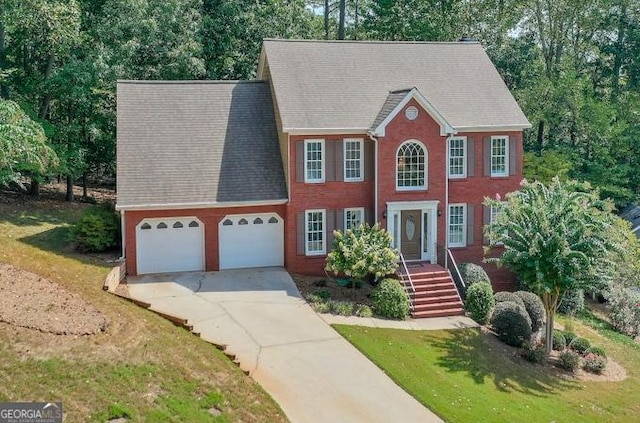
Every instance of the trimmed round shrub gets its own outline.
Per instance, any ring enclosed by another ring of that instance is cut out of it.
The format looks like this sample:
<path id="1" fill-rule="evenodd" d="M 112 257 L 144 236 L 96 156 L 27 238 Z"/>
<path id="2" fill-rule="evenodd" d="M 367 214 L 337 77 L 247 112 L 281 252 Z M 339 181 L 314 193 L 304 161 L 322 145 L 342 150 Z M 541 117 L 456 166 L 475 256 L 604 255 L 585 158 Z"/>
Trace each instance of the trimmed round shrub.
<path id="1" fill-rule="evenodd" d="M 567 344 L 566 340 L 562 332 L 555 330 L 553 332 L 553 341 L 552 349 L 556 351 L 561 351 L 565 349 Z"/>
<path id="2" fill-rule="evenodd" d="M 105 205 L 95 206 L 87 210 L 74 227 L 72 232 L 76 245 L 77 249 L 83 252 L 102 252 L 119 245 L 121 239 L 120 232 L 120 217 L 112 205 L 106 204 Z"/>
<path id="3" fill-rule="evenodd" d="M 526 311 L 525 305 L 521 298 L 514 293 L 505 291 L 501 291 L 496 293 L 495 292 L 494 296 L 496 303 L 503 302 L 513 302 L 517 304 L 522 306 Z"/>
<path id="4" fill-rule="evenodd" d="M 354 311 L 354 315 L 360 317 L 371 317 L 373 316 L 373 312 L 371 308 L 367 305 L 361 304 L 357 304 Z"/>
<path id="5" fill-rule="evenodd" d="M 584 291 L 580 289 L 572 290 L 566 291 L 558 307 L 557 311 L 563 314 L 568 315 L 574 315 L 584 309 Z"/>
<path id="6" fill-rule="evenodd" d="M 570 350 L 566 350 L 559 353 L 557 365 L 561 368 L 569 371 L 574 372 L 578 369 L 580 362 L 580 358 L 578 354 Z"/>
<path id="7" fill-rule="evenodd" d="M 573 331 L 567 330 L 562 332 L 562 333 L 565 338 L 567 347 L 577 336 Z"/>
<path id="8" fill-rule="evenodd" d="M 586 350 L 590 348 L 591 344 L 589 340 L 585 338 L 579 337 L 575 337 L 569 344 L 569 348 L 570 348 L 577 352 L 581 354 L 584 354 Z"/>
<path id="9" fill-rule="evenodd" d="M 544 308 L 544 306 L 539 296 L 531 292 L 523 291 L 518 291 L 513 293 L 520 298 L 523 302 L 526 310 L 531 320 L 532 324 L 532 331 L 535 333 L 541 328 L 544 323 L 545 318 L 546 314 Z"/>
<path id="10" fill-rule="evenodd" d="M 480 282 L 485 282 L 491 284 L 490 280 L 487 274 L 484 269 L 480 266 L 476 264 L 472 263 L 461 263 L 459 266 L 459 270 L 467 289 L 474 284 Z"/>
<path id="11" fill-rule="evenodd" d="M 493 294 L 493 290 L 490 284 L 486 282 L 476 282 L 468 288 L 465 303 L 465 307 L 473 319 L 480 324 L 484 325 L 488 322 L 491 312 L 491 311 L 495 304 L 495 300 Z"/>
<path id="12" fill-rule="evenodd" d="M 590 372 L 596 374 L 602 374 L 606 367 L 607 363 L 606 358 L 595 354 L 587 354 L 584 358 L 582 367 L 585 371 Z"/>
<path id="13" fill-rule="evenodd" d="M 394 319 L 399 319 L 403 320 L 408 317 L 410 308 L 409 300 L 406 293 L 405 289 L 397 279 L 386 278 L 381 281 L 374 289 L 371 293 L 373 309 L 375 313 L 383 317 Z"/>
<path id="14" fill-rule="evenodd" d="M 521 356 L 528 361 L 534 363 L 541 363 L 545 360 L 546 356 L 546 352 L 544 346 L 544 344 L 540 343 L 533 343 L 525 345 L 525 346 L 521 352 Z"/>
<path id="15" fill-rule="evenodd" d="M 516 303 L 507 301 L 497 303 L 492 314 L 490 322 L 493 329 L 501 340 L 509 345 L 520 347 L 525 343 L 529 341 L 531 336 L 531 321 L 524 307 Z"/>
<path id="16" fill-rule="evenodd" d="M 594 354 L 601 357 L 606 358 L 606 352 L 603 348 L 596 346 L 591 346 L 585 351 L 585 355 Z"/>
<path id="17" fill-rule="evenodd" d="M 330 312 L 338 315 L 345 316 L 349 316 L 353 315 L 354 307 L 354 303 L 347 301 L 329 301 L 328 303 Z"/>

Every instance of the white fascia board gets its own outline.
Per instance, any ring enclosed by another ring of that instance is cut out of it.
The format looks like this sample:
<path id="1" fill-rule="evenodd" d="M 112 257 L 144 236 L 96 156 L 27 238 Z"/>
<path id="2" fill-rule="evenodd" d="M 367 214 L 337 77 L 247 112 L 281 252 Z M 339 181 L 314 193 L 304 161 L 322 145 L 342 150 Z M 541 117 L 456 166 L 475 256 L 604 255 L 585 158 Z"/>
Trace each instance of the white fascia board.
<path id="1" fill-rule="evenodd" d="M 520 131 L 531 128 L 533 126 L 530 124 L 515 124 L 513 125 L 490 125 L 468 126 L 457 126 L 455 129 L 459 132 L 501 132 Z"/>
<path id="2" fill-rule="evenodd" d="M 256 75 L 256 79 L 261 80 L 263 79 L 262 75 L 263 73 L 266 56 L 264 44 L 264 42 L 261 47 L 261 51 L 259 57 L 259 61 Z"/>
<path id="3" fill-rule="evenodd" d="M 412 88 L 403 99 L 392 111 L 372 132 L 374 136 L 383 137 L 385 136 L 386 127 L 407 104 L 411 99 L 415 99 L 420 105 L 440 126 L 440 135 L 444 136 L 458 133 L 457 130 L 451 125 L 447 121 L 427 99 L 415 88 Z"/>
<path id="4" fill-rule="evenodd" d="M 361 135 L 363 136 L 367 134 L 369 128 L 287 128 L 283 127 L 282 131 L 291 135 L 343 135 Z"/>
<path id="5" fill-rule="evenodd" d="M 139 210 L 164 210 L 187 209 L 216 208 L 243 207 L 278 205 L 285 204 L 290 200 L 286 199 L 280 200 L 249 201 L 243 202 L 216 202 L 212 203 L 208 202 L 188 203 L 158 204 L 150 204 L 130 205 L 124 206 L 116 204 L 116 210 L 132 211 Z"/>

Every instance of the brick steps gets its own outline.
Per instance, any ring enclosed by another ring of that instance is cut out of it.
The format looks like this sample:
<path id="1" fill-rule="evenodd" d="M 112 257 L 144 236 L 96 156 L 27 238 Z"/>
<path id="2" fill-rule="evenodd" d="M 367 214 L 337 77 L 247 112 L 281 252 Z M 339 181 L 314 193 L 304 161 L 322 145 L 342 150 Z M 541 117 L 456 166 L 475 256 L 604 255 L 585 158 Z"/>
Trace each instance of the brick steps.
<path id="1" fill-rule="evenodd" d="M 450 275 L 445 269 L 438 266 L 428 265 L 430 269 L 426 270 L 419 266 L 413 266 L 408 269 L 415 292 L 411 291 L 409 280 L 406 274 L 399 272 L 401 281 L 409 293 L 409 295 L 412 305 L 411 318 L 417 318 L 440 317 L 464 315 L 464 308 L 457 291 L 455 284 Z"/>

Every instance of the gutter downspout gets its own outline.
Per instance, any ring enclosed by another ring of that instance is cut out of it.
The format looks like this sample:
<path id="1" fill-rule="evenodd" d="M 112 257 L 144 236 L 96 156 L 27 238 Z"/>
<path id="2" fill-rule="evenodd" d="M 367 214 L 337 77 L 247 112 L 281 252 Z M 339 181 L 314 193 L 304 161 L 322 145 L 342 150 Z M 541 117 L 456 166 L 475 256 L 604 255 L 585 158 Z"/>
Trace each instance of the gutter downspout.
<path id="1" fill-rule="evenodd" d="M 126 237 L 125 236 L 126 232 L 125 221 L 125 212 L 124 210 L 120 210 L 121 230 L 121 255 L 118 259 L 118 261 L 124 261 L 125 259 L 125 241 Z"/>
<path id="2" fill-rule="evenodd" d="M 378 140 L 371 132 L 367 132 L 368 136 L 374 143 L 374 165 L 375 169 L 374 174 L 374 208 L 375 224 L 378 220 L 378 195 L 379 186 L 378 182 L 379 176 L 378 161 L 379 163 L 378 146 Z M 387 228 L 388 230 L 388 225 L 385 225 Z"/>

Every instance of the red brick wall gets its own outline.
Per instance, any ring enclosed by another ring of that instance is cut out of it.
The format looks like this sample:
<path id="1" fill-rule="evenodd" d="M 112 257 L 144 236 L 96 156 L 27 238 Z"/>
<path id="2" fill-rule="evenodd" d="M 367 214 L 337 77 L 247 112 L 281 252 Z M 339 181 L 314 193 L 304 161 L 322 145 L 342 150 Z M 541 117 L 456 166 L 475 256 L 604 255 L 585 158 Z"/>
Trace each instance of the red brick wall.
<path id="1" fill-rule="evenodd" d="M 244 207 L 216 208 L 164 210 L 125 211 L 125 250 L 127 273 L 131 275 L 137 275 L 135 228 L 145 218 L 177 217 L 184 216 L 194 216 L 203 222 L 205 237 L 205 270 L 210 271 L 219 270 L 218 224 L 225 215 L 232 214 L 265 213 L 271 212 L 276 213 L 287 221 L 285 205 L 276 205 L 272 206 Z"/>

